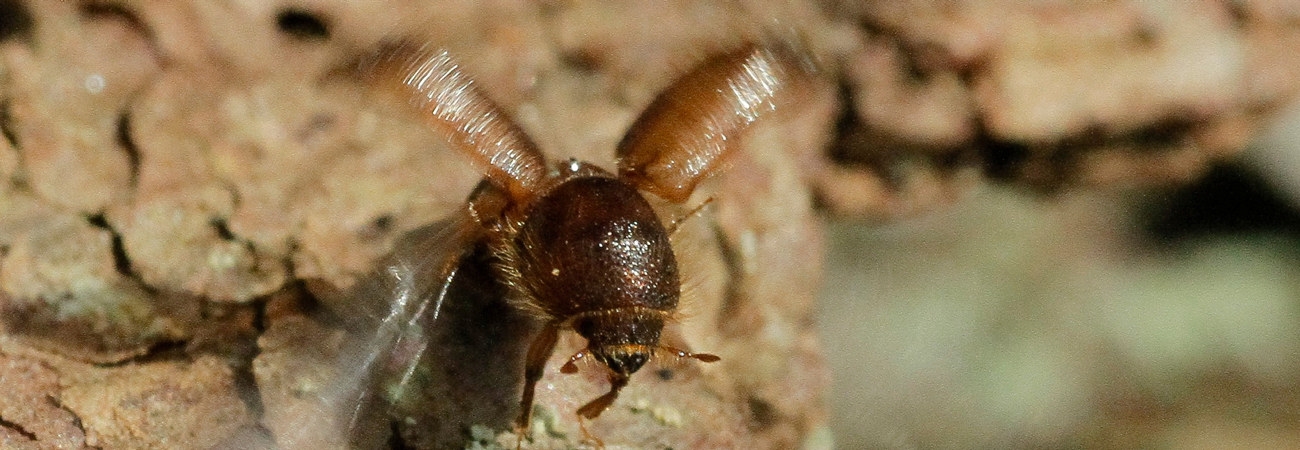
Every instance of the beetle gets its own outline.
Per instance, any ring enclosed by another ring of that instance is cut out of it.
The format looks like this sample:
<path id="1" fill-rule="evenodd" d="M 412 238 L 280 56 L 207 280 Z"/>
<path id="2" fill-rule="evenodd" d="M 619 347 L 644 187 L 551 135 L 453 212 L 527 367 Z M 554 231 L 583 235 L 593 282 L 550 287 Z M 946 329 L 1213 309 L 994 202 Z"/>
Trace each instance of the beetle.
<path id="1" fill-rule="evenodd" d="M 594 360 L 606 369 L 610 388 L 575 411 L 581 420 L 594 419 L 613 404 L 631 376 L 652 359 L 668 356 L 714 363 L 719 357 L 668 346 L 661 342 L 664 325 L 674 319 L 681 295 L 681 277 L 670 238 L 681 221 L 697 213 L 703 204 L 678 219 L 663 224 L 646 196 L 653 195 L 674 204 L 685 204 L 701 181 L 722 171 L 739 138 L 758 121 L 771 115 L 814 75 L 813 66 L 788 47 L 750 44 L 713 57 L 676 79 L 643 110 L 616 147 L 617 167 L 613 172 L 579 160 L 549 160 L 523 130 L 466 74 L 447 50 L 404 42 L 387 44 L 356 67 L 373 83 L 404 98 L 453 149 L 468 158 L 485 177 L 434 245 L 425 248 L 422 276 L 442 285 L 436 292 L 416 298 L 420 310 L 438 310 L 462 260 L 476 244 L 487 245 L 493 276 L 506 287 L 507 301 L 542 324 L 527 348 L 516 426 L 521 439 L 530 424 L 536 386 L 562 332 L 572 331 L 586 339 L 587 345 L 560 367 L 563 373 L 577 372 L 579 361 Z M 398 338 L 390 332 L 387 346 Z"/>

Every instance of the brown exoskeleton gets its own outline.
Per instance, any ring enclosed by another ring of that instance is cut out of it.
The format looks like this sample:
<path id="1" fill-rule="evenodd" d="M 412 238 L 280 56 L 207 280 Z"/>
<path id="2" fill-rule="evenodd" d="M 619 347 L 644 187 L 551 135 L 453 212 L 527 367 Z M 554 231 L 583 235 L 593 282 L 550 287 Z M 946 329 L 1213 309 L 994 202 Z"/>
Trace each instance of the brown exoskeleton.
<path id="1" fill-rule="evenodd" d="M 486 177 L 463 211 L 474 231 L 452 234 L 464 244 L 486 239 L 493 256 L 497 276 L 510 288 L 511 302 L 545 322 L 527 350 L 523 391 L 517 425 L 522 430 L 529 425 L 535 387 L 563 329 L 573 330 L 587 340 L 587 346 L 562 365 L 561 372 L 575 373 L 577 360 L 594 359 L 609 369 L 610 390 L 576 410 L 581 418 L 594 419 L 610 406 L 633 374 L 652 358 L 665 355 L 711 362 L 720 359 L 712 354 L 694 353 L 661 344 L 661 331 L 677 310 L 681 289 L 677 261 L 669 239 L 678 222 L 663 225 L 642 191 L 678 204 L 685 202 L 701 180 L 719 171 L 724 158 L 736 147 L 735 141 L 756 121 L 773 112 L 792 88 L 809 80 L 809 65 L 788 51 L 753 44 L 713 58 L 676 80 L 647 107 L 617 146 L 617 175 L 576 159 L 549 164 L 533 142 L 462 71 L 446 51 L 411 45 L 390 45 L 364 64 L 362 69 L 380 83 L 398 90 L 456 150 L 470 158 Z M 448 251 L 447 273 L 455 266 L 455 251 Z"/>

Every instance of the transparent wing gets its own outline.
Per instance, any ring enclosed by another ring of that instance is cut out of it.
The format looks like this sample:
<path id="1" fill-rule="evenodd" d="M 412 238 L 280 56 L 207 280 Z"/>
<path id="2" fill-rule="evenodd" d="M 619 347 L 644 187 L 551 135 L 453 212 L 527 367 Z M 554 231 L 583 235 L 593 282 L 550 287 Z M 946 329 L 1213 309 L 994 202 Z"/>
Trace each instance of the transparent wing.
<path id="1" fill-rule="evenodd" d="M 389 256 L 381 260 L 370 274 L 345 293 L 324 301 L 329 314 L 338 320 L 320 319 L 320 312 L 312 316 L 316 323 L 330 324 L 325 329 L 332 332 L 304 332 L 294 341 L 282 346 L 302 353 L 291 367 L 300 373 L 291 373 L 300 387 L 295 400 L 278 402 L 295 406 L 286 411 L 281 408 L 269 408 L 268 413 L 276 412 L 272 431 L 278 447 L 285 449 L 325 449 L 329 447 L 380 447 L 391 438 L 391 413 L 396 395 L 390 394 L 411 385 L 429 356 L 430 331 L 442 325 L 443 311 L 460 276 L 460 265 L 471 254 L 481 232 L 465 213 L 460 214 L 404 235 Z"/>
<path id="2" fill-rule="evenodd" d="M 378 438 L 390 434 L 391 427 L 386 426 L 388 411 L 404 391 L 415 384 L 413 379 L 425 365 L 433 331 L 440 327 L 443 309 L 451 295 L 454 283 L 460 275 L 460 267 L 480 239 L 481 229 L 463 212 L 449 219 L 413 231 L 395 245 L 393 253 L 380 264 L 370 277 L 362 281 L 350 296 L 355 304 L 363 308 L 357 316 L 343 318 L 350 323 L 350 338 L 339 356 L 340 377 L 323 399 L 330 403 L 328 410 L 342 414 L 340 422 L 347 430 L 353 446 L 367 448 L 385 441 Z"/>
<path id="3" fill-rule="evenodd" d="M 698 182 L 712 173 L 753 123 L 771 114 L 799 88 L 807 88 L 812 78 L 812 64 L 791 50 L 752 45 L 712 59 L 681 77 L 658 95 L 633 124 L 617 148 L 619 175 L 639 188 L 674 202 L 683 202 L 690 196 Z"/>
<path id="4" fill-rule="evenodd" d="M 293 426 L 295 437 L 276 436 L 279 448 L 412 448 L 462 448 L 476 426 L 492 430 L 509 429 L 516 414 L 519 391 L 522 384 L 524 354 L 536 325 L 530 316 L 507 303 L 507 289 L 494 274 L 482 227 L 464 211 L 454 217 L 414 231 L 397 243 L 392 254 L 379 264 L 374 273 L 346 296 L 346 306 L 333 308 L 349 332 L 333 364 L 333 376 L 322 389 L 313 389 L 314 401 Z"/>

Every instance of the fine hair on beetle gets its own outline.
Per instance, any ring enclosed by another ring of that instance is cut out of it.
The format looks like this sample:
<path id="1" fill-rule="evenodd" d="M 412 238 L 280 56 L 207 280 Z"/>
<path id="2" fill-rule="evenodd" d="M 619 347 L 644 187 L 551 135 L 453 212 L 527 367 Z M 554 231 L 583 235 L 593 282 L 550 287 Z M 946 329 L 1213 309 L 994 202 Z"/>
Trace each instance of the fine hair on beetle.
<path id="1" fill-rule="evenodd" d="M 572 331 L 586 339 L 586 347 L 569 357 L 559 370 L 570 374 L 592 359 L 606 370 L 610 389 L 576 410 L 580 421 L 597 417 L 614 403 L 632 375 L 654 358 L 691 359 L 706 363 L 720 360 L 716 355 L 692 352 L 664 335 L 665 326 L 683 320 L 680 306 L 694 275 L 683 273 L 679 254 L 678 232 L 713 199 L 687 204 L 701 181 L 720 172 L 742 136 L 759 120 L 769 117 L 812 79 L 814 68 L 799 52 L 777 45 L 747 44 L 707 59 L 674 80 L 640 113 L 614 150 L 618 166 L 612 172 L 585 161 L 547 158 L 527 134 L 472 81 L 448 51 L 429 45 L 401 42 L 386 44 L 358 67 L 372 81 L 406 99 L 433 129 L 485 176 L 460 212 L 467 231 L 450 234 L 461 241 L 442 246 L 440 277 L 450 279 L 458 262 L 473 243 L 487 243 L 496 275 L 509 290 L 508 301 L 542 323 L 527 349 L 519 414 L 515 423 L 521 439 L 530 425 L 535 389 L 563 331 Z M 662 204 L 678 212 L 664 221 Z"/>

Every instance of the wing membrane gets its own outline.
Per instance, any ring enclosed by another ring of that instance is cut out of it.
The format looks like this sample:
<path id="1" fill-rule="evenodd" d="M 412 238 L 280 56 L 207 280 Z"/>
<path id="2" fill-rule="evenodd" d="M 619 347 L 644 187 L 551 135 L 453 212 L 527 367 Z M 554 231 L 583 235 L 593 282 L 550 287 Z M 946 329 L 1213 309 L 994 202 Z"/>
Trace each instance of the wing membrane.
<path id="1" fill-rule="evenodd" d="M 293 422 L 276 433 L 277 444 L 283 448 L 317 448 L 325 443 L 360 448 L 377 448 L 390 437 L 392 394 L 412 385 L 418 372 L 433 361 L 425 361 L 431 341 L 431 332 L 442 326 L 444 305 L 454 294 L 454 282 L 462 276 L 461 266 L 480 240 L 481 229 L 463 209 L 453 217 L 410 232 L 396 244 L 392 253 L 378 263 L 375 270 L 347 293 L 334 309 L 348 331 L 335 361 L 325 364 L 331 368 L 322 387 L 310 390 L 311 398 L 289 414 Z"/>

